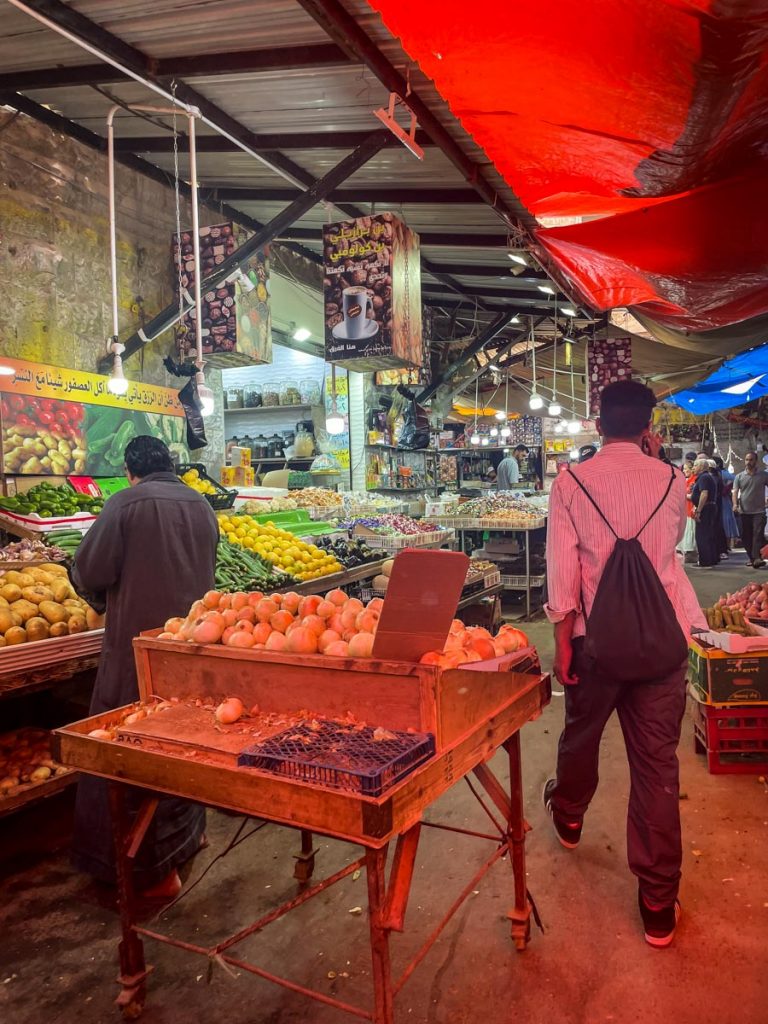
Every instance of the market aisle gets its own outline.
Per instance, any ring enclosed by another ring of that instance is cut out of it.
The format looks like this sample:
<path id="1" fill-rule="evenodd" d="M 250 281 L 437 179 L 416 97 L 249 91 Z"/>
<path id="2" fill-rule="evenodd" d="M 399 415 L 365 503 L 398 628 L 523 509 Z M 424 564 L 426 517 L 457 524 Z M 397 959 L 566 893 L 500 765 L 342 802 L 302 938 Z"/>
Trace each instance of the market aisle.
<path id="1" fill-rule="evenodd" d="M 551 770 L 563 710 L 557 695 L 543 717 L 523 731 L 526 801 L 533 830 L 528 846 L 530 886 L 547 929 L 521 956 L 512 951 L 505 914 L 510 902 L 511 873 L 505 863 L 495 866 L 472 901 L 463 907 L 397 1002 L 400 1019 L 436 1024 L 483 1024 L 488 1020 L 548 1024 L 649 1021 L 663 1024 L 761 1024 L 766 1018 L 768 979 L 763 970 L 768 924 L 768 869 L 764 852 L 768 830 L 768 787 L 753 776 L 709 776 L 694 749 L 687 719 L 681 749 L 685 857 L 682 896 L 687 917 L 671 950 L 654 951 L 643 943 L 635 905 L 636 889 L 625 863 L 624 826 L 627 774 L 621 735 L 615 722 L 610 722 L 603 749 L 601 786 L 587 820 L 581 849 L 567 854 L 554 841 L 540 804 L 540 788 Z M 99 1024 L 120 1019 L 113 1007 L 117 920 L 97 904 L 83 878 L 71 874 L 62 855 L 0 881 L 0 1018 L 6 1024 Z M 262 965 L 353 1002 L 365 997 L 371 969 L 364 953 L 365 913 L 349 913 L 366 902 L 364 879 L 348 880 L 241 947 Z M 232 978 L 215 967 L 211 986 L 206 985 L 206 962 L 150 945 L 148 960 L 156 965 L 144 1019 L 149 1024 L 179 1024 L 206 1019 L 242 1024 L 333 1024 L 345 1018 L 248 977 Z M 207 880 L 174 913 L 176 935 L 207 941 L 238 924 L 295 891 L 291 876 L 297 836 L 269 826 L 210 872 Z M 412 933 L 393 939 L 396 964 L 435 923 L 477 859 L 477 841 L 427 831 L 407 923 Z M 690 571 L 701 600 L 709 604 L 724 590 L 734 590 L 754 574 L 733 560 L 711 572 Z M 441 819 L 460 825 L 481 822 L 467 788 L 458 787 L 438 805 Z M 211 815 L 212 848 L 194 865 L 196 874 L 236 830 L 238 819 Z M 328 874 L 343 863 L 349 851 L 338 844 L 322 843 L 318 869 Z M 551 654 L 550 627 L 542 621 L 529 629 L 547 665 Z"/>

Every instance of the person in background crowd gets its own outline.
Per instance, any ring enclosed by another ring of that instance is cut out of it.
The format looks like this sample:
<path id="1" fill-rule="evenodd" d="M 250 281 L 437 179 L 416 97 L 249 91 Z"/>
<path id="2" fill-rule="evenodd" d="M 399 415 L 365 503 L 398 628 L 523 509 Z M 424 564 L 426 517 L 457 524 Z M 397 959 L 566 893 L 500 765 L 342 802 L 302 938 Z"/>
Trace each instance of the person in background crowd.
<path id="1" fill-rule="evenodd" d="M 768 484 L 768 472 L 759 466 L 758 457 L 755 452 L 747 452 L 745 456 L 745 470 L 736 475 L 733 486 L 732 501 L 734 511 L 741 514 L 741 535 L 748 561 L 754 568 L 762 568 L 766 564 L 761 555 L 761 549 L 765 542 L 766 510 L 766 488 Z"/>
<path id="2" fill-rule="evenodd" d="M 733 509 L 732 493 L 733 489 L 734 474 L 727 470 L 721 457 L 716 456 L 714 460 L 718 469 L 722 485 L 722 501 L 721 514 L 722 524 L 728 550 L 730 550 L 734 543 L 740 536 L 739 529 Z"/>
<path id="3" fill-rule="evenodd" d="M 139 435 L 125 447 L 125 471 L 131 486 L 112 496 L 76 551 L 72 582 L 78 590 L 101 596 L 99 603 L 106 606 L 106 623 L 103 649 L 90 707 L 90 715 L 101 714 L 138 700 L 139 693 L 132 641 L 141 632 L 161 625 L 169 618 L 186 614 L 193 602 L 213 586 L 219 531 L 214 511 L 203 497 L 176 477 L 169 448 L 157 438 Z M 134 875 L 137 888 L 147 899 L 172 899 L 182 887 L 177 868 L 199 851 L 204 840 L 205 808 L 177 798 L 161 797 L 151 825 L 135 859 Z M 73 857 L 76 866 L 108 885 L 116 881 L 108 782 L 86 773 L 80 780 L 76 799 Z M 142 799 L 133 789 L 126 801 L 129 814 L 135 815 Z"/>
<path id="4" fill-rule="evenodd" d="M 696 453 L 692 451 L 685 453 L 684 457 L 686 462 L 691 464 L 691 468 L 696 460 Z"/>
<path id="5" fill-rule="evenodd" d="M 685 556 L 696 551 L 695 529 L 696 527 L 695 510 L 691 501 L 691 491 L 696 482 L 692 461 L 688 460 L 683 465 L 682 469 L 686 482 L 686 522 L 684 534 L 678 546 L 678 550 Z"/>
<path id="6" fill-rule="evenodd" d="M 717 542 L 716 525 L 718 516 L 717 503 L 717 484 L 710 470 L 710 460 L 706 458 L 697 458 L 693 468 L 697 478 L 690 493 L 696 522 L 695 535 L 698 554 L 698 566 L 702 568 L 711 568 L 720 562 Z"/>
<path id="7" fill-rule="evenodd" d="M 518 460 L 515 456 L 518 450 L 517 447 L 512 455 L 506 455 L 497 468 L 497 490 L 502 491 L 509 490 L 520 481 L 520 469 Z"/>
<path id="8" fill-rule="evenodd" d="M 761 445 L 762 459 L 762 464 L 768 468 L 768 448 L 765 444 Z"/>
<path id="9" fill-rule="evenodd" d="M 556 776 L 544 786 L 544 801 L 560 843 L 571 850 L 579 844 L 585 815 L 598 784 L 599 748 L 604 727 L 616 709 L 625 739 L 631 781 L 627 827 L 627 854 L 630 868 L 638 880 L 640 911 L 648 944 L 665 947 L 672 941 L 680 911 L 678 895 L 682 858 L 677 749 L 685 706 L 685 662 L 667 678 L 627 684 L 595 675 L 583 650 L 586 627 L 605 566 L 614 549 L 615 537 L 637 537 L 671 604 L 682 633 L 687 636 L 693 627 L 704 628 L 704 618 L 695 594 L 675 550 L 685 527 L 685 479 L 658 458 L 662 440 L 649 432 L 655 400 L 652 390 L 637 382 L 627 381 L 608 385 L 602 393 L 598 429 L 604 440 L 600 451 L 575 473 L 589 497 L 568 471 L 557 476 L 550 495 L 547 555 L 549 596 L 546 612 L 555 629 L 554 673 L 565 689 L 565 727 L 559 741 Z M 653 631 L 656 624 L 646 620 L 642 628 Z M 596 888 L 596 900 L 604 899 Z"/>
<path id="10" fill-rule="evenodd" d="M 708 460 L 709 471 L 715 482 L 716 489 L 715 500 L 717 511 L 715 523 L 715 537 L 718 554 L 721 560 L 728 558 L 729 545 L 723 522 L 723 513 L 724 503 L 723 496 L 724 484 L 721 472 L 722 464 L 722 458 L 714 457 Z"/>

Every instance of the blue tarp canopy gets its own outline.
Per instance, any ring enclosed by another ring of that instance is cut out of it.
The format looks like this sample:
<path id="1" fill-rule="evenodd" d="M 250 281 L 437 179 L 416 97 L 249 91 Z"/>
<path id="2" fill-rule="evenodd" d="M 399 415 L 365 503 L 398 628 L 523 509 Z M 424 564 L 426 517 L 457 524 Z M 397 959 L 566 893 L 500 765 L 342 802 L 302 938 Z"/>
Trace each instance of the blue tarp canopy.
<path id="1" fill-rule="evenodd" d="M 666 400 L 695 415 L 704 415 L 719 410 L 743 405 L 768 395 L 768 343 L 728 360 L 717 370 L 691 389 L 677 392 Z"/>

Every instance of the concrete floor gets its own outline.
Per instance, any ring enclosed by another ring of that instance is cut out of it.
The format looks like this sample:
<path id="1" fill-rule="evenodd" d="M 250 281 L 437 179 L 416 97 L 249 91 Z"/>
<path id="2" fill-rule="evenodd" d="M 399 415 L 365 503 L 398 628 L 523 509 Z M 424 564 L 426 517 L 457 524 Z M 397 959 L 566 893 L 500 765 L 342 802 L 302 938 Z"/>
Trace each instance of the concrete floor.
<path id="1" fill-rule="evenodd" d="M 623 744 L 615 719 L 609 725 L 602 750 L 601 785 L 588 816 L 581 848 L 570 854 L 555 843 L 540 803 L 541 786 L 551 772 L 562 715 L 562 696 L 556 694 L 543 717 L 523 730 L 525 793 L 532 830 L 528 844 L 529 883 L 545 925 L 522 955 L 514 952 L 505 915 L 511 902 L 509 865 L 498 862 L 454 919 L 396 1002 L 397 1020 L 446 1024 L 519 1021 L 525 1024 L 633 1024 L 765 1024 L 768 1020 L 768 787 L 755 776 L 709 776 L 693 748 L 690 722 L 686 720 L 681 748 L 684 840 L 683 919 L 674 947 L 658 952 L 643 943 L 636 907 L 636 887 L 625 862 L 624 820 L 628 781 Z M 0 1020 L 5 1024 L 99 1024 L 115 1020 L 117 918 L 100 904 L 86 878 L 73 874 L 62 851 L 0 879 Z M 365 915 L 349 912 L 366 904 L 365 881 L 348 879 L 239 948 L 264 967 L 353 1003 L 366 1000 L 370 982 Z M 247 975 L 231 976 L 215 965 L 208 984 L 206 961 L 148 942 L 148 960 L 155 965 L 143 1020 L 151 1024 L 178 1024 L 206 1020 L 243 1024 L 332 1024 L 345 1016 Z M 205 943 L 232 931 L 296 891 L 292 874 L 297 835 L 269 825 L 214 867 L 203 883 L 160 924 L 173 934 Z M 414 950 L 470 876 L 482 848 L 477 841 L 426 830 L 405 935 L 393 937 L 395 968 Z M 712 571 L 690 570 L 702 603 L 711 603 L 722 591 L 736 589 L 754 573 L 733 560 Z M 482 828 L 482 815 L 465 786 L 457 786 L 434 810 L 439 819 Z M 209 815 L 211 848 L 195 860 L 193 879 L 235 831 L 238 820 L 218 814 Z M 317 873 L 330 873 L 351 858 L 351 847 L 322 841 Z M 529 628 L 547 666 L 551 658 L 550 626 L 540 621 Z"/>

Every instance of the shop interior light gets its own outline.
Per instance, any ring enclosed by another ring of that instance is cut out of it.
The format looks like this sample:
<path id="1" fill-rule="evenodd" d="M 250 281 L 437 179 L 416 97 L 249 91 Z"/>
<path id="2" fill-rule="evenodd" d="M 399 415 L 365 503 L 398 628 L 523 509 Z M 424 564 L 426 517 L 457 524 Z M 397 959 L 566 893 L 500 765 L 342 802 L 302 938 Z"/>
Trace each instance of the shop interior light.
<path id="1" fill-rule="evenodd" d="M 14 376 L 15 370 L 11 367 L 6 365 L 0 364 L 0 376 Z"/>
<path id="2" fill-rule="evenodd" d="M 506 411 L 501 410 L 497 410 L 495 413 L 495 419 L 499 421 L 504 421 L 507 417 Z"/>
<path id="3" fill-rule="evenodd" d="M 518 316 L 513 316 L 512 318 L 511 316 L 509 323 L 512 324 L 519 324 L 520 320 Z"/>
<path id="4" fill-rule="evenodd" d="M 299 342 L 303 342 L 308 340 L 311 336 L 311 331 L 303 327 L 297 327 L 292 336 L 295 341 Z"/>
<path id="5" fill-rule="evenodd" d="M 561 415 L 562 409 L 561 405 L 556 401 L 550 403 L 548 410 L 548 414 L 553 417 L 557 417 Z"/>
<path id="6" fill-rule="evenodd" d="M 531 410 L 538 410 L 544 407 L 544 399 L 535 392 L 533 392 L 530 397 L 529 402 L 529 406 Z"/>
<path id="7" fill-rule="evenodd" d="M 503 438 L 508 438 L 511 434 L 511 428 L 507 425 L 503 426 L 500 431 L 500 436 Z"/>
<path id="8" fill-rule="evenodd" d="M 481 442 L 482 446 L 488 446 L 490 443 L 490 439 L 487 437 L 483 437 Z"/>
<path id="9" fill-rule="evenodd" d="M 488 369 L 494 372 L 499 372 L 499 368 L 496 364 L 492 363 L 488 363 Z"/>
<path id="10" fill-rule="evenodd" d="M 561 419 L 555 424 L 554 431 L 556 434 L 560 434 L 564 433 L 565 429 L 565 424 Z"/>
<path id="11" fill-rule="evenodd" d="M 570 461 L 578 461 L 579 457 L 579 450 L 575 448 L 570 451 Z"/>
<path id="12" fill-rule="evenodd" d="M 208 417 L 214 412 L 215 404 L 214 394 L 211 388 L 206 384 L 203 370 L 199 369 L 196 375 L 197 389 L 201 410 L 202 417 Z"/>
<path id="13" fill-rule="evenodd" d="M 115 395 L 125 395 L 129 386 L 129 382 L 125 377 L 121 357 L 122 353 L 125 349 L 124 345 L 115 341 L 111 341 L 108 346 L 109 350 L 113 357 L 113 365 L 110 377 L 107 383 L 107 388 L 109 392 Z"/>
<path id="14" fill-rule="evenodd" d="M 522 266 L 527 266 L 527 261 L 525 257 L 518 253 L 509 252 L 508 255 L 509 259 Z"/>
<path id="15" fill-rule="evenodd" d="M 581 429 L 581 425 L 580 421 L 576 419 L 573 419 L 568 422 L 567 427 L 567 433 L 574 435 L 579 433 Z"/>
<path id="16" fill-rule="evenodd" d="M 554 289 L 547 285 L 540 285 L 537 289 L 546 294 L 551 295 L 555 295 Z"/>
<path id="17" fill-rule="evenodd" d="M 480 438 L 479 434 L 475 433 L 471 436 L 470 441 L 471 445 L 479 445 L 480 443 Z"/>
<path id="18" fill-rule="evenodd" d="M 491 437 L 495 437 L 494 438 L 499 436 L 499 431 L 498 427 L 495 426 L 491 428 L 489 432 Z"/>
<path id="19" fill-rule="evenodd" d="M 569 306 L 564 306 L 561 310 L 562 313 L 570 317 L 574 317 L 577 315 L 575 310 Z"/>

